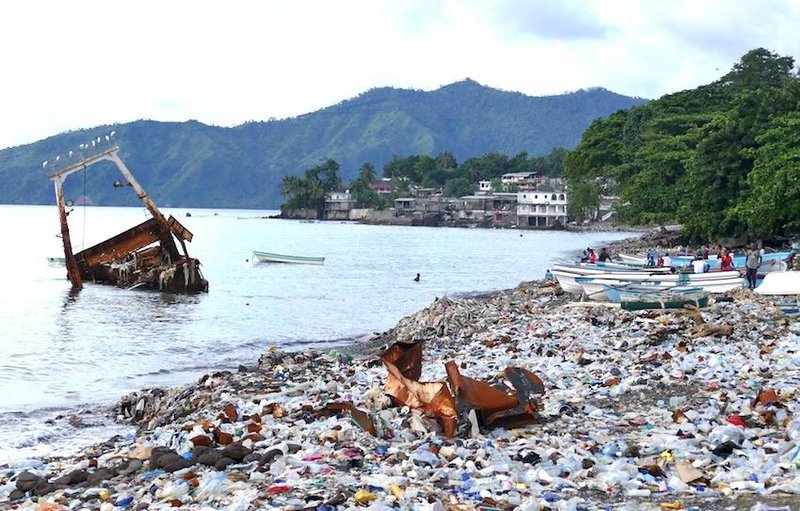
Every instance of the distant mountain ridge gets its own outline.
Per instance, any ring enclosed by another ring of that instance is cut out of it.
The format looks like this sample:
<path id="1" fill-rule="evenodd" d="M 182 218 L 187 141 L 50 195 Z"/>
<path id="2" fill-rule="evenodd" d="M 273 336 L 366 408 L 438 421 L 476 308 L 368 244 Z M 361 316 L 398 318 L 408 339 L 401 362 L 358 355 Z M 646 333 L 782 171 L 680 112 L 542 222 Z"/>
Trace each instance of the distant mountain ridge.
<path id="1" fill-rule="evenodd" d="M 428 91 L 377 87 L 333 106 L 288 119 L 246 123 L 232 128 L 209 126 L 193 120 L 179 123 L 145 120 L 62 133 L 37 142 L 0 151 L 0 204 L 53 204 L 55 195 L 45 172 L 58 167 L 43 170 L 41 162 L 77 149 L 79 145 L 115 130 L 121 156 L 150 196 L 162 207 L 277 208 L 281 202 L 280 182 L 283 175 L 299 173 L 331 157 L 339 163 L 344 181 L 350 181 L 364 162 L 373 162 L 380 176 L 384 164 L 394 157 L 451 152 L 458 162 L 493 151 L 513 156 L 523 151 L 532 156 L 547 154 L 555 147 L 574 148 L 591 122 L 619 110 L 646 103 L 646 99 L 626 97 L 598 87 L 555 96 L 536 97 L 494 89 L 468 79 Z M 100 205 L 139 205 L 136 197 L 110 185 L 119 176 L 113 166 L 105 163 L 91 166 L 84 179 L 69 179 L 65 189 L 69 197 Z"/>

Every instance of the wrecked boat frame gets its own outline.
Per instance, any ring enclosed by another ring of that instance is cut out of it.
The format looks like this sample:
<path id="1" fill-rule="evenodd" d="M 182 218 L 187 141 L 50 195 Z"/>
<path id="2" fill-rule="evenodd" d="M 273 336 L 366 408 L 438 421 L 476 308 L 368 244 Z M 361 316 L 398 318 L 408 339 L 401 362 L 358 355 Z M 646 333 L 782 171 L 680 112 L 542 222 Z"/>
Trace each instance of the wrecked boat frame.
<path id="1" fill-rule="evenodd" d="M 67 275 L 74 289 L 81 289 L 84 281 L 88 281 L 115 285 L 128 288 L 142 288 L 184 293 L 208 291 L 208 281 L 202 276 L 199 260 L 189 257 L 185 241 L 192 241 L 192 233 L 171 216 L 165 217 L 139 184 L 118 154 L 119 146 L 104 151 L 48 175 L 55 187 L 56 199 L 59 212 Z M 74 254 L 71 244 L 63 186 L 67 176 L 82 170 L 86 170 L 88 166 L 104 160 L 113 162 L 149 211 L 152 218 L 96 245 Z M 182 254 L 178 249 L 176 238 L 182 249 Z"/>

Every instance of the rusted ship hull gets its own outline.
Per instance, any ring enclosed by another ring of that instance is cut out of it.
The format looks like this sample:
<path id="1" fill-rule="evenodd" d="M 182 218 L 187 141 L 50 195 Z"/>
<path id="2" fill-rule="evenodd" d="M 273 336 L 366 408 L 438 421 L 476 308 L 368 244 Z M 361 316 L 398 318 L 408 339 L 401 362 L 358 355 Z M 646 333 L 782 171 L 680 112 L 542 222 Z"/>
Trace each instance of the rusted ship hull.
<path id="1" fill-rule="evenodd" d="M 170 256 L 159 244 L 159 224 L 153 217 L 143 223 L 94 246 L 75 254 L 76 261 L 82 280 L 116 285 L 127 288 L 132 287 L 175 292 L 208 292 L 208 283 L 202 275 L 199 260 L 186 256 L 181 256 L 173 262 Z M 172 232 L 183 242 L 185 236 L 191 237 L 190 233 L 171 216 L 167 222 Z"/>
<path id="2" fill-rule="evenodd" d="M 67 276 L 75 289 L 80 289 L 84 281 L 111 284 L 128 288 L 143 288 L 164 291 L 187 293 L 208 291 L 209 284 L 202 274 L 199 261 L 189 256 L 185 243 L 192 240 L 192 233 L 171 216 L 166 218 L 147 195 L 118 155 L 118 146 L 113 148 L 85 158 L 50 175 L 50 179 L 54 182 L 61 225 L 61 236 L 64 247 Z M 89 165 L 105 160 L 113 162 L 151 214 L 152 218 L 96 245 L 74 254 L 72 249 L 63 190 L 64 179 L 72 173 L 86 170 Z"/>

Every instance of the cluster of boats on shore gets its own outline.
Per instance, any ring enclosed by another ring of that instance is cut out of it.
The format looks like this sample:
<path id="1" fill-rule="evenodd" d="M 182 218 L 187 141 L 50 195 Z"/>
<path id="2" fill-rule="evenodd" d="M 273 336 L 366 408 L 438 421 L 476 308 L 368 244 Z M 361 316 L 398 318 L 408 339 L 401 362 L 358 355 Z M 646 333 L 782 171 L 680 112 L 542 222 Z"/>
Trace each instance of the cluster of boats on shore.
<path id="1" fill-rule="evenodd" d="M 628 256 L 620 254 L 615 262 L 567 262 L 553 264 L 552 274 L 558 281 L 563 290 L 591 301 L 618 304 L 624 309 L 631 310 L 659 308 L 679 308 L 689 304 L 702 307 L 708 304 L 709 295 L 722 293 L 747 286 L 739 269 L 720 271 L 718 259 L 704 259 L 704 271 L 695 273 L 692 264 L 697 258 L 690 256 L 673 256 L 669 267 L 645 267 L 646 256 Z M 791 252 L 775 252 L 762 255 L 762 262 L 758 270 L 759 284 L 755 289 L 756 293 L 778 295 L 800 295 L 800 272 L 788 271 L 785 259 L 790 256 Z M 744 267 L 744 258 L 733 262 L 739 268 Z"/>

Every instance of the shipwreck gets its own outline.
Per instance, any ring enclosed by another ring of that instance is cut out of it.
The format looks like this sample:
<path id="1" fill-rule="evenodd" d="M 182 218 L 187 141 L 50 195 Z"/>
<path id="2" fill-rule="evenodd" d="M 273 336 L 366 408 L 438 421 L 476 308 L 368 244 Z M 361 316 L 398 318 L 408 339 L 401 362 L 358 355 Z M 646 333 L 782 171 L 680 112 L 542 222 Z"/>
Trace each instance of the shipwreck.
<path id="1" fill-rule="evenodd" d="M 191 242 L 193 234 L 173 217 L 166 218 L 148 196 L 119 156 L 119 147 L 115 147 L 82 159 L 49 175 L 49 179 L 54 183 L 68 278 L 74 289 L 81 289 L 84 281 L 115 285 L 127 288 L 140 288 L 183 293 L 208 292 L 208 281 L 203 277 L 198 260 L 189 256 L 185 242 Z M 69 175 L 88 168 L 88 166 L 104 160 L 110 161 L 115 164 L 128 184 L 136 193 L 151 215 L 150 219 L 96 245 L 74 253 L 71 243 L 63 185 Z"/>

